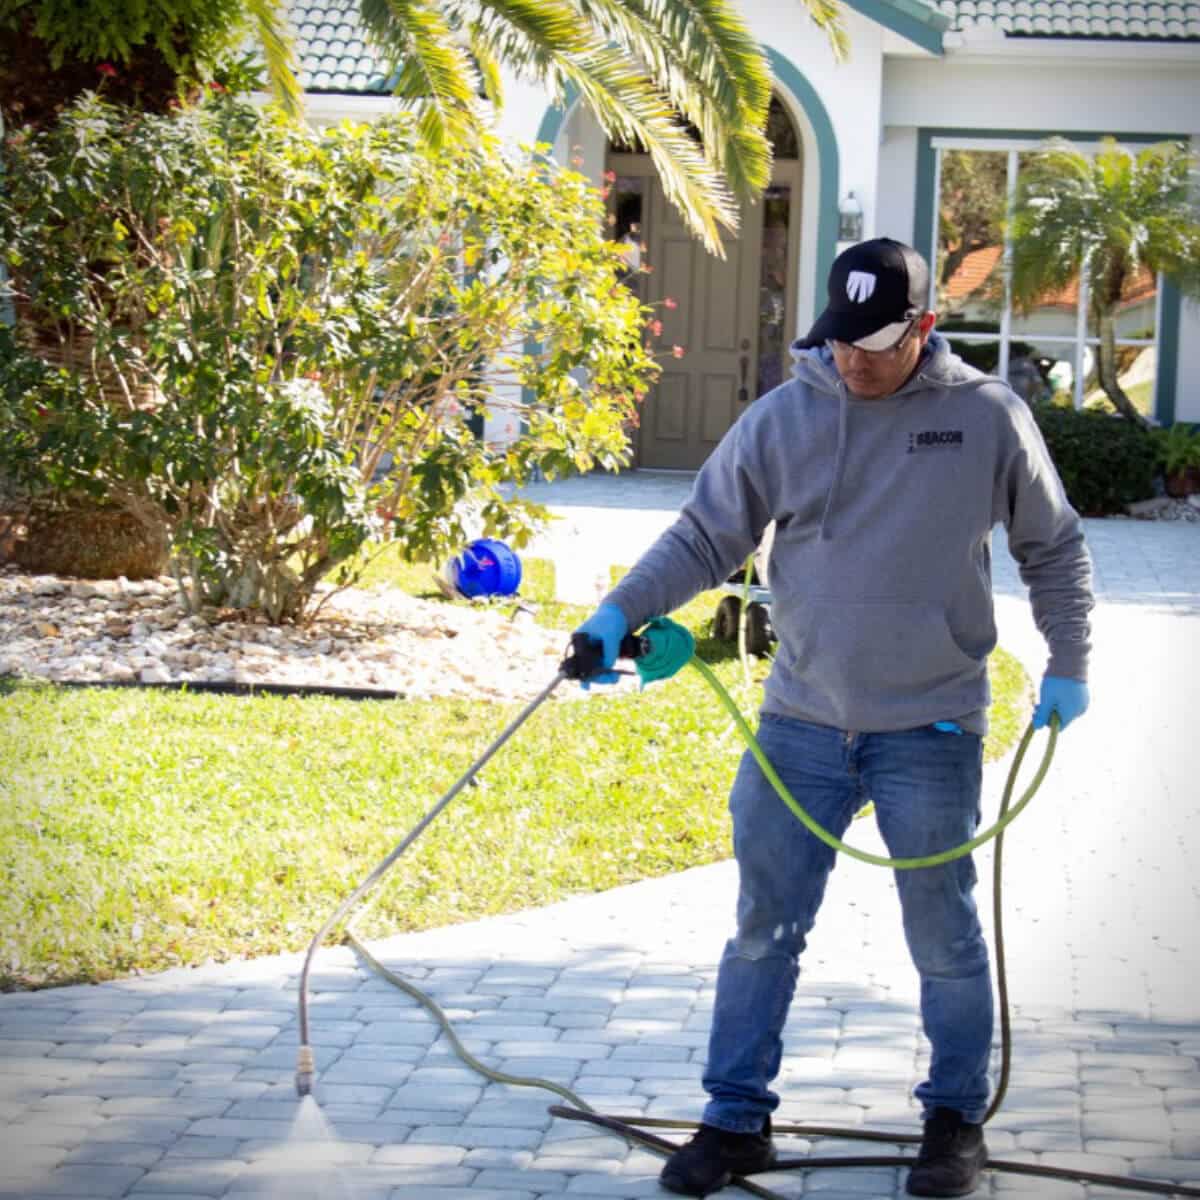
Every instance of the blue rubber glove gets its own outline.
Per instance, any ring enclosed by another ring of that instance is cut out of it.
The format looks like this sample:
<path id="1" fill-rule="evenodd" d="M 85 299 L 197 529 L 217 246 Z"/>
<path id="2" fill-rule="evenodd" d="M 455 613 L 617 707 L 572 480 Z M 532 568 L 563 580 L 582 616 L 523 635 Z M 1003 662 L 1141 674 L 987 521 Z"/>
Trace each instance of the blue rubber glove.
<path id="1" fill-rule="evenodd" d="M 616 683 L 620 677 L 616 672 L 609 670 L 616 662 L 621 641 L 630 630 L 623 612 L 614 604 L 604 603 L 574 632 L 584 634 L 602 645 L 605 671 L 592 676 L 587 680 L 581 681 L 581 685 L 586 691 L 591 683 L 608 684 Z"/>
<path id="2" fill-rule="evenodd" d="M 1088 708 L 1090 699 L 1087 685 L 1076 679 L 1047 675 L 1042 680 L 1039 700 L 1033 715 L 1033 726 L 1035 730 L 1048 726 L 1052 712 L 1057 712 L 1060 719 L 1060 731 L 1065 730 L 1072 721 L 1083 714 Z"/>

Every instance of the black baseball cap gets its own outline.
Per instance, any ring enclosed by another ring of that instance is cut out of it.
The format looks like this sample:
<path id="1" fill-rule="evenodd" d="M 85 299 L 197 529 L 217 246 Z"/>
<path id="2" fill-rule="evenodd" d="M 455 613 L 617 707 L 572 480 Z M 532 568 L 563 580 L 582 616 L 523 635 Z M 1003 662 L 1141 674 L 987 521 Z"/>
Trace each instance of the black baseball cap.
<path id="1" fill-rule="evenodd" d="M 912 247 L 888 238 L 878 238 L 858 243 L 844 251 L 833 261 L 828 280 L 828 304 L 805 337 L 797 341 L 798 348 L 811 348 L 832 340 L 855 344 L 866 350 L 884 349 L 893 344 L 904 332 L 905 326 L 927 308 L 930 277 L 925 259 Z"/>

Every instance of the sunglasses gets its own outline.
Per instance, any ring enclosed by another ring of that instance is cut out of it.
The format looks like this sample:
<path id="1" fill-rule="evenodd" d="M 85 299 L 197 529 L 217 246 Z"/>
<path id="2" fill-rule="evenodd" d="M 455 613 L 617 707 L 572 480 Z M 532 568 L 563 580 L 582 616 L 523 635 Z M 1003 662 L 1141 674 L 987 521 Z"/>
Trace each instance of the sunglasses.
<path id="1" fill-rule="evenodd" d="M 872 359 L 881 360 L 889 356 L 894 356 L 913 333 L 919 322 L 921 314 L 916 314 L 910 321 L 894 343 L 887 347 L 877 350 L 868 350 L 852 343 L 831 339 L 827 343 L 831 350 L 842 355 L 848 355 L 853 351 L 857 351 Z"/>

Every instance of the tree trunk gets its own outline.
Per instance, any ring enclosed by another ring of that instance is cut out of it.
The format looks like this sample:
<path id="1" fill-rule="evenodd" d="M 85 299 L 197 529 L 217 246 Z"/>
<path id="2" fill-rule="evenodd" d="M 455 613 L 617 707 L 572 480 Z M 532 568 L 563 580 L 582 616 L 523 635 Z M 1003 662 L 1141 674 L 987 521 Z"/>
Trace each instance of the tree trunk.
<path id="1" fill-rule="evenodd" d="M 1101 386 L 1109 400 L 1120 414 L 1141 429 L 1149 429 L 1150 423 L 1136 408 L 1119 384 L 1115 338 L 1115 317 L 1112 309 L 1097 313 L 1099 332 L 1098 375 Z"/>

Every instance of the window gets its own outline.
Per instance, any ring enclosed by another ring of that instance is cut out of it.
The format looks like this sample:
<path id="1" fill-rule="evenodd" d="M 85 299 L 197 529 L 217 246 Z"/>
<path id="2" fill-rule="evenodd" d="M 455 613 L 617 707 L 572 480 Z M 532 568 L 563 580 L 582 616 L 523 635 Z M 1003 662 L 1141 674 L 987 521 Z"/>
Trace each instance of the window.
<path id="1" fill-rule="evenodd" d="M 1096 376 L 1097 330 L 1089 309 L 1087 276 L 1078 277 L 1057 293 L 1044 295 L 1024 312 L 1013 307 L 1005 273 L 1012 249 L 1004 228 L 1004 215 L 1014 196 L 1023 165 L 1040 144 L 1039 140 L 987 141 L 935 136 L 935 196 L 931 304 L 939 313 L 939 326 L 959 355 L 976 367 L 1006 379 L 1027 400 L 1051 400 L 1076 407 L 1108 407 Z M 1127 285 L 1117 320 L 1118 372 L 1124 389 L 1140 410 L 1153 415 L 1161 305 L 1160 280 L 1146 272 Z"/>

